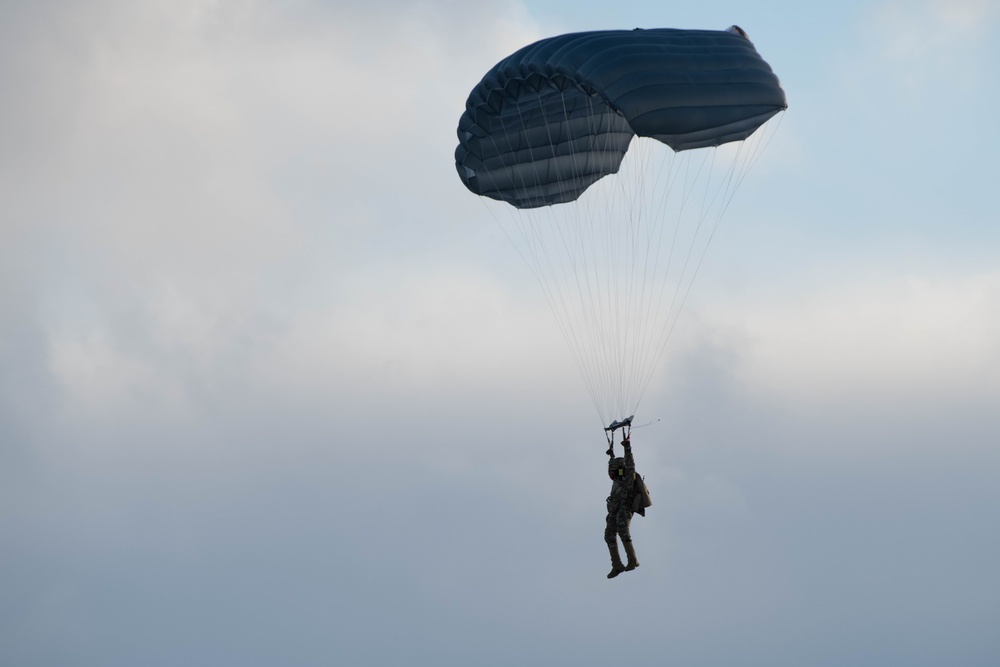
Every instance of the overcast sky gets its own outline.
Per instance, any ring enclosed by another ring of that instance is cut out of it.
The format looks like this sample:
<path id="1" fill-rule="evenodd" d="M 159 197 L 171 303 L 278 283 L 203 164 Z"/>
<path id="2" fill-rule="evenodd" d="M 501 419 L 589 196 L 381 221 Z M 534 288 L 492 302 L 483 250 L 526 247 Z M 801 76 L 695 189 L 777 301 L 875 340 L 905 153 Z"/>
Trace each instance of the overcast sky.
<path id="1" fill-rule="evenodd" d="M 794 2 L 459 2 L 7 0 L 0 13 L 0 664 L 41 666 L 312 665 L 608 665 L 618 660 L 677 665 L 984 666 L 1000 664 L 1000 483 L 1000 230 L 994 197 L 999 166 L 1000 3 L 993 0 Z M 469 91 L 496 61 L 534 39 L 573 30 L 638 27 L 724 28 L 743 26 L 782 81 L 790 103 L 779 130 L 728 211 L 641 410 L 654 424 L 634 433 L 636 459 L 655 504 L 632 528 L 641 568 L 610 582 L 603 535 L 606 447 L 587 395 L 536 284 L 482 204 L 463 187 L 454 170 L 455 129 Z"/>

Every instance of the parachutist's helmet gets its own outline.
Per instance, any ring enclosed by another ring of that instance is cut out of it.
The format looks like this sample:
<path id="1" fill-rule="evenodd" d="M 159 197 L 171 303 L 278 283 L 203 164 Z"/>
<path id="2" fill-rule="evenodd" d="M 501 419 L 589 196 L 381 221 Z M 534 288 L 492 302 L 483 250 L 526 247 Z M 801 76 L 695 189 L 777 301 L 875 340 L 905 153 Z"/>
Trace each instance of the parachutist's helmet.
<path id="1" fill-rule="evenodd" d="M 613 479 L 618 479 L 624 477 L 625 463 L 624 458 L 620 457 L 609 460 L 608 471 L 609 476 Z"/>

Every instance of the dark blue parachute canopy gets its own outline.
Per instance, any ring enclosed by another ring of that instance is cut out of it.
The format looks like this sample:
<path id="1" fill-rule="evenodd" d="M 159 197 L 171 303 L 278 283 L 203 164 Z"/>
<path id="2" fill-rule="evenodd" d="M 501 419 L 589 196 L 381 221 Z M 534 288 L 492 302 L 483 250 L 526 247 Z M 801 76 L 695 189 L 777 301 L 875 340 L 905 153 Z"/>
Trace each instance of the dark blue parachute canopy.
<path id="1" fill-rule="evenodd" d="M 456 165 L 461 179 L 472 192 L 526 209 L 572 201 L 599 179 L 617 171 L 634 135 L 655 138 L 677 151 L 713 146 L 744 139 L 788 104 L 778 79 L 744 34 L 736 28 L 726 31 L 660 29 L 581 32 L 548 38 L 522 48 L 493 67 L 471 93 L 459 123 Z"/>

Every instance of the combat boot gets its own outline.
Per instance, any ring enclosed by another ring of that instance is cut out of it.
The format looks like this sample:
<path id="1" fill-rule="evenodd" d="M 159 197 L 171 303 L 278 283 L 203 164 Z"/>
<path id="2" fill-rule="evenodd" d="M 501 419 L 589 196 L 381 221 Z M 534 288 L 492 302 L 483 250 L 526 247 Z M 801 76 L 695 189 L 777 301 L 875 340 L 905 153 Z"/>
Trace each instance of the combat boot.
<path id="1" fill-rule="evenodd" d="M 634 547 L 632 541 L 623 542 L 627 558 L 627 565 L 625 566 L 623 571 L 631 571 L 638 567 L 639 563 L 636 558 Z"/>
<path id="2" fill-rule="evenodd" d="M 608 545 L 610 555 L 612 563 L 612 569 L 606 577 L 610 579 L 615 577 L 622 572 L 626 570 L 626 568 L 622 563 L 619 552 L 617 540 L 614 542 L 609 542 Z"/>

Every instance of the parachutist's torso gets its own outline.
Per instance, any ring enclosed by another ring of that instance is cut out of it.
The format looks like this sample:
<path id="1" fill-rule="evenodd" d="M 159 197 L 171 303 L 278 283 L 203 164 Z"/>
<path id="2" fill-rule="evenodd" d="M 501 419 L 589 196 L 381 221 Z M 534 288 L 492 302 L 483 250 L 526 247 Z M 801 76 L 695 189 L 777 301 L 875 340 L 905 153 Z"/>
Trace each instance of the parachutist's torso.
<path id="1" fill-rule="evenodd" d="M 627 509 L 631 514 L 631 499 L 633 494 L 636 471 L 631 449 L 627 447 L 623 461 L 623 474 L 616 476 L 613 482 L 610 495 L 607 500 L 607 510 L 609 515 L 615 513 L 621 508 Z"/>

